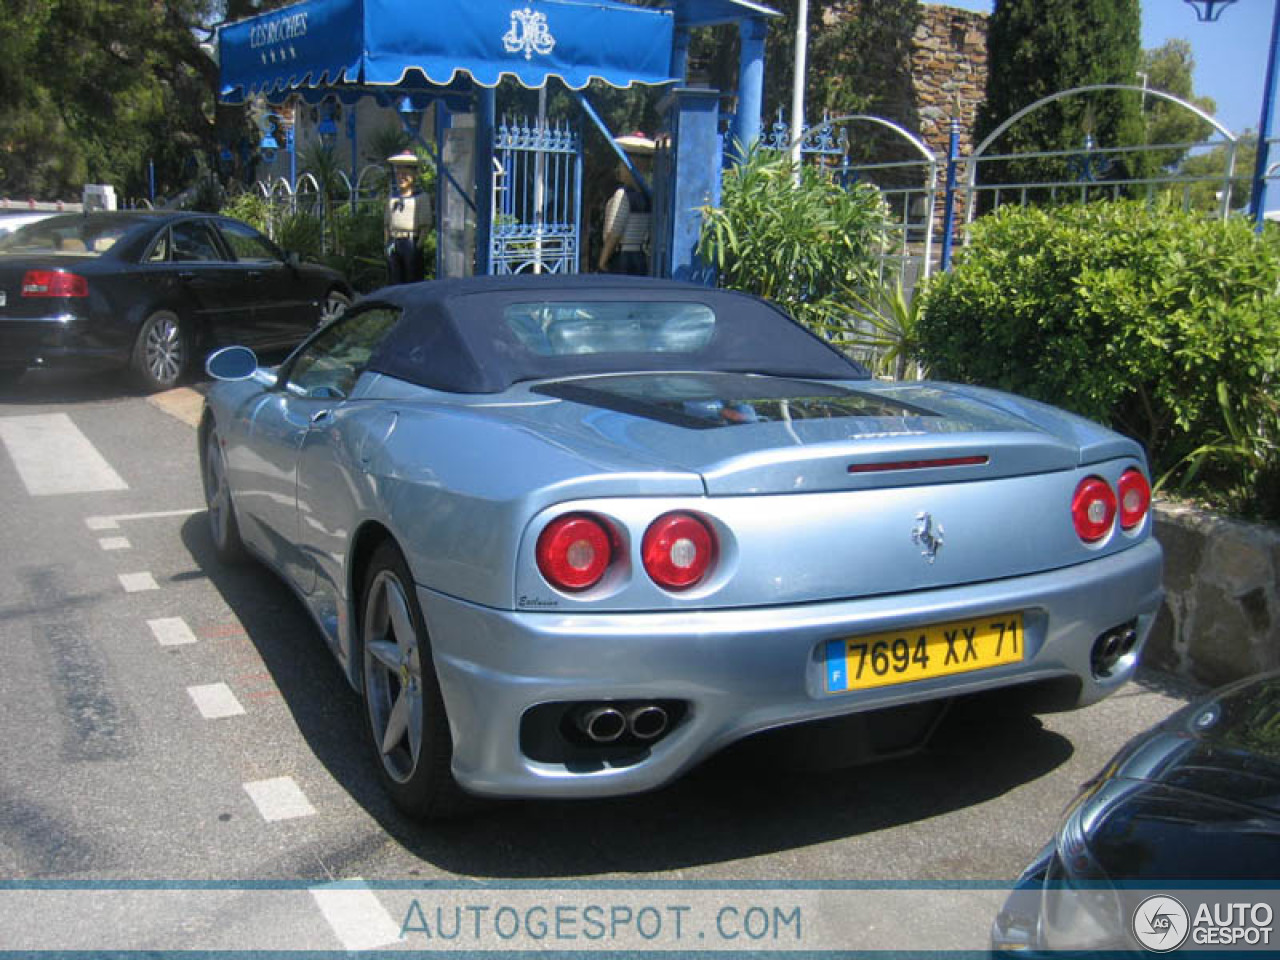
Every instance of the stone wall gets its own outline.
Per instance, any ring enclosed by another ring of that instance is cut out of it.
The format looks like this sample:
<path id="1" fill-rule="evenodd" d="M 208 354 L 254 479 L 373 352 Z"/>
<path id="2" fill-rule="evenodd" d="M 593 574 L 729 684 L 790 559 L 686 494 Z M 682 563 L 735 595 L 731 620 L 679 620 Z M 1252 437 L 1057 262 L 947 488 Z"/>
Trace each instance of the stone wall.
<path id="1" fill-rule="evenodd" d="M 1155 534 L 1164 549 L 1166 599 L 1143 654 L 1144 663 L 1214 686 L 1264 670 L 1280 668 L 1280 530 L 1229 520 L 1186 506 L 1161 503 L 1155 511 Z"/>
<path id="2" fill-rule="evenodd" d="M 934 151 L 944 158 L 947 153 L 950 121 L 954 115 L 960 122 L 961 150 L 966 153 L 973 147 L 972 134 L 978 106 L 984 100 L 987 75 L 987 15 L 941 5 L 926 3 L 921 6 L 920 19 L 912 39 L 911 70 L 914 100 L 919 121 L 919 132 Z"/>

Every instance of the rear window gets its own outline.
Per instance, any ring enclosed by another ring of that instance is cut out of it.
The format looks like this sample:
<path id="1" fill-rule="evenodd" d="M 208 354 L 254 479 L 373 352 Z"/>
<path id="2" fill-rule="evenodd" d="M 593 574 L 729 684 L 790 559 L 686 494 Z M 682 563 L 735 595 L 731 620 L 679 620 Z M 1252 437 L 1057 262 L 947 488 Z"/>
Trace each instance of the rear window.
<path id="1" fill-rule="evenodd" d="M 76 218 L 60 217 L 27 225 L 0 239 L 0 253 L 83 256 L 97 256 L 107 251 L 135 225 L 121 221 L 108 222 L 92 221 Z"/>
<path id="2" fill-rule="evenodd" d="M 503 320 L 520 343 L 533 354 L 543 357 L 628 353 L 692 354 L 703 350 L 710 342 L 715 331 L 716 317 L 709 305 L 691 302 L 584 301 L 524 302 L 509 304 L 504 309 Z"/>

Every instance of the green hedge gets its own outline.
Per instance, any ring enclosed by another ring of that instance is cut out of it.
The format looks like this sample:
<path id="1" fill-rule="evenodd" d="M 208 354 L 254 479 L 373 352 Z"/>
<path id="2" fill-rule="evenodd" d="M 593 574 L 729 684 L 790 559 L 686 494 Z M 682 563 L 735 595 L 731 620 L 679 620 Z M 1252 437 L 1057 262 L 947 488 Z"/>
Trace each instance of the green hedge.
<path id="1" fill-rule="evenodd" d="M 798 183 L 789 155 L 757 148 L 744 161 L 724 171 L 720 206 L 704 208 L 698 255 L 716 268 L 721 287 L 749 292 L 777 302 L 801 322 L 828 335 L 834 319 L 857 312 L 849 291 L 865 290 L 872 282 L 890 223 L 878 189 L 864 183 L 844 189 L 823 170 L 809 163 L 803 166 Z"/>
<path id="2" fill-rule="evenodd" d="M 1005 208 L 973 224 L 971 240 L 953 272 L 937 277 L 928 289 L 919 331 L 923 358 L 937 377 L 998 387 L 1054 403 L 1113 426 L 1145 443 L 1156 476 L 1172 470 L 1175 480 L 1188 474 L 1188 457 L 1206 445 L 1247 433 L 1255 450 L 1274 449 L 1276 377 L 1280 359 L 1280 238 L 1273 232 L 1260 238 L 1244 220 L 1213 221 L 1174 209 L 1129 202 L 1110 202 L 1050 209 Z M 1276 489 L 1264 489 L 1278 474 L 1274 457 L 1262 456 L 1248 469 L 1235 457 L 1215 455 L 1197 475 L 1202 485 L 1216 483 L 1245 512 L 1280 514 Z"/>

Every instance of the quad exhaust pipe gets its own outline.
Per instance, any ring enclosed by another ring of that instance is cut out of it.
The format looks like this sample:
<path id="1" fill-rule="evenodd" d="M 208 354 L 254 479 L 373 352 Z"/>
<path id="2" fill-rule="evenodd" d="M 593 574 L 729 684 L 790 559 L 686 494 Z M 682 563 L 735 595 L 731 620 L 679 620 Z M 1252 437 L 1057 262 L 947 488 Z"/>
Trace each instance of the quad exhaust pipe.
<path id="1" fill-rule="evenodd" d="M 644 742 L 655 740 L 668 730 L 670 721 L 666 708 L 654 703 L 645 703 L 623 708 L 605 704 L 591 706 L 577 714 L 577 727 L 594 743 L 603 744 L 616 743 L 627 733 L 636 740 Z"/>

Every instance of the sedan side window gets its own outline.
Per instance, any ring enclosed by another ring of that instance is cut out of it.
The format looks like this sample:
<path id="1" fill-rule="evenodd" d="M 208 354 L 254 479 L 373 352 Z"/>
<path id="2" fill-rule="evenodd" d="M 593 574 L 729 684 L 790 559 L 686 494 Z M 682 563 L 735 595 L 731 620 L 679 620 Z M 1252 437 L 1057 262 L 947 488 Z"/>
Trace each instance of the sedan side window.
<path id="1" fill-rule="evenodd" d="M 245 224 L 229 220 L 220 222 L 222 234 L 237 261 L 251 263 L 280 263 L 283 258 L 273 243 L 257 231 Z"/>
<path id="2" fill-rule="evenodd" d="M 225 259 L 219 249 L 217 240 L 209 224 L 199 221 L 186 221 L 171 226 L 171 260 L 175 262 L 217 262 Z"/>
<path id="3" fill-rule="evenodd" d="M 301 350 L 292 365 L 286 386 L 293 392 L 312 397 L 343 398 L 349 396 L 357 380 L 368 364 L 373 352 L 400 319 L 400 311 L 389 307 L 376 307 L 347 314 L 326 328 Z"/>

